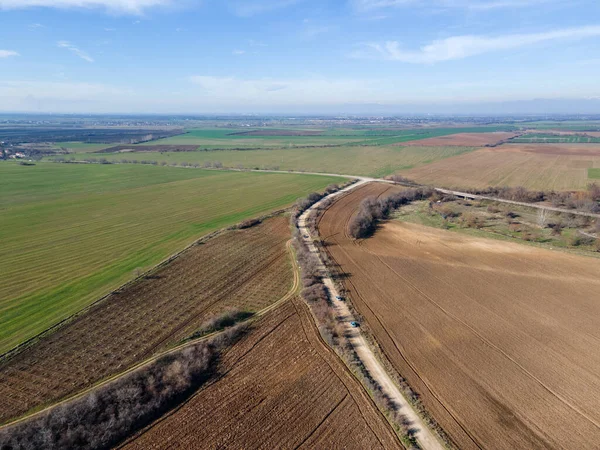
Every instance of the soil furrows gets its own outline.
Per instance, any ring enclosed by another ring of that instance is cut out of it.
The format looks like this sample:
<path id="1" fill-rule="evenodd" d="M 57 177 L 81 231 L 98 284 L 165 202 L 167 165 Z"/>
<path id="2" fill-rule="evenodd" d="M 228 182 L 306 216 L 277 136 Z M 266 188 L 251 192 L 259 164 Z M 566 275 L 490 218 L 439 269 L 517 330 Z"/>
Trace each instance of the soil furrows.
<path id="1" fill-rule="evenodd" d="M 169 264 L 142 280 L 119 291 L 63 327 L 34 344 L 0 366 L 0 422 L 83 389 L 104 378 L 125 369 L 143 358 L 176 342 L 195 330 L 209 317 L 233 307 L 246 310 L 258 311 L 284 295 L 292 284 L 292 271 L 288 261 L 285 243 L 290 237 L 289 227 L 285 217 L 277 217 L 253 228 L 228 232 L 190 249 Z"/>
<path id="2" fill-rule="evenodd" d="M 221 363 L 219 379 L 199 392 L 185 404 L 131 440 L 125 447 L 129 449 L 144 448 L 296 448 L 402 448 L 384 419 L 338 360 L 324 348 L 318 337 L 303 304 L 296 299 L 281 306 L 261 318 L 246 337 L 225 354 Z"/>
<path id="3" fill-rule="evenodd" d="M 346 283 L 356 307 L 365 318 L 390 361 L 419 393 L 430 412 L 461 447 L 520 448 L 568 447 L 591 448 L 600 436 L 598 407 L 600 403 L 599 357 L 588 350 L 597 347 L 600 306 L 597 295 L 600 267 L 596 260 L 536 249 L 516 244 L 473 238 L 407 224 L 389 223 L 382 226 L 372 238 L 358 244 L 345 238 L 344 227 L 362 198 L 378 191 L 372 187 L 366 187 L 340 200 L 327 211 L 320 223 L 321 235 L 329 236 L 327 249 L 350 276 Z"/>

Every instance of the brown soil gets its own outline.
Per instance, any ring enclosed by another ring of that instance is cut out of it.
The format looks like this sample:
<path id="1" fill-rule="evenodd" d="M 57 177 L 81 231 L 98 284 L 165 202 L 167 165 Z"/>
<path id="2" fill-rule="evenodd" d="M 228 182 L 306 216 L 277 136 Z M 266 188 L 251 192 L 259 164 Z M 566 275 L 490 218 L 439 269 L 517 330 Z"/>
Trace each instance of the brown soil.
<path id="1" fill-rule="evenodd" d="M 459 189 L 474 188 L 484 188 L 488 186 L 524 186 L 531 189 L 550 190 L 572 190 L 585 189 L 589 182 L 587 167 L 600 167 L 600 145 L 596 144 L 505 144 L 494 148 L 485 148 L 445 159 L 402 172 L 402 175 L 421 183 Z"/>
<path id="2" fill-rule="evenodd" d="M 231 136 L 318 136 L 322 135 L 323 131 L 321 130 L 294 130 L 288 129 L 284 130 L 268 129 L 262 130 L 252 130 L 240 132 L 232 133 L 228 134 Z"/>
<path id="3" fill-rule="evenodd" d="M 508 144 L 490 151 L 513 152 L 519 152 L 540 154 L 549 155 L 566 155 L 564 156 L 574 155 L 594 157 L 600 157 L 600 144 Z"/>
<path id="4" fill-rule="evenodd" d="M 20 415 L 32 408 L 47 404 L 84 389 L 109 376 L 120 372 L 140 361 L 190 335 L 209 317 L 223 312 L 232 307 L 249 311 L 258 311 L 284 296 L 292 285 L 293 273 L 289 263 L 286 242 L 290 237 L 288 219 L 280 216 L 248 229 L 228 232 L 189 249 L 180 256 L 145 279 L 122 289 L 64 326 L 0 365 L 0 423 Z"/>
<path id="5" fill-rule="evenodd" d="M 264 317 L 246 337 L 225 354 L 220 369 L 221 377 L 198 393 L 185 404 L 130 441 L 124 448 L 131 449 L 176 448 L 196 449 L 235 448 L 317 448 L 382 449 L 403 448 L 385 419 L 337 357 L 325 348 L 304 303 L 295 298 Z"/>
<path id="6" fill-rule="evenodd" d="M 445 136 L 437 137 L 414 141 L 405 142 L 396 145 L 407 146 L 470 146 L 475 147 L 496 145 L 517 135 L 515 133 L 505 132 L 491 132 L 489 133 L 462 133 Z"/>
<path id="7" fill-rule="evenodd" d="M 394 188 L 370 184 L 339 200 L 326 211 L 319 224 L 321 235 L 326 238 L 327 249 L 348 275 L 346 283 L 353 304 L 364 317 L 388 359 L 420 395 L 425 406 L 460 448 L 597 448 L 600 437 L 600 353 L 594 350 L 600 345 L 600 261 L 507 242 L 476 238 L 412 224 L 387 222 L 367 241 L 354 241 L 347 236 L 347 225 L 363 197 L 380 194 Z"/>
<path id="8" fill-rule="evenodd" d="M 199 146 L 197 145 L 119 145 L 93 152 L 96 153 L 123 153 L 146 152 L 177 152 L 196 151 Z"/>

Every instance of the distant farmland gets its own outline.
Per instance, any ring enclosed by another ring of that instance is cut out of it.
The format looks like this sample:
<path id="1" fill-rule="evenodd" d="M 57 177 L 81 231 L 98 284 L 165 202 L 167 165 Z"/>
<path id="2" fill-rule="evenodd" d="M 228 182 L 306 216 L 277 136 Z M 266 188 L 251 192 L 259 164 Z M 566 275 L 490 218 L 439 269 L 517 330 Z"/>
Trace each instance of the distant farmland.
<path id="1" fill-rule="evenodd" d="M 240 221 L 290 204 L 296 199 L 333 182 L 339 182 L 339 178 L 292 175 L 220 172 L 134 165 L 75 165 L 42 163 L 35 166 L 0 164 L 0 238 L 2 244 L 0 251 L 0 354 L 77 311 L 130 278 L 136 268 L 148 268 L 204 234 Z"/>
<path id="2" fill-rule="evenodd" d="M 517 138 L 512 139 L 510 143 L 572 143 L 570 144 L 579 143 L 600 143 L 600 138 L 589 135 L 581 134 L 555 134 L 534 133 L 523 135 Z"/>
<path id="3" fill-rule="evenodd" d="M 593 175 L 595 169 L 600 168 L 600 145 L 582 144 L 511 144 L 493 148 L 487 148 L 402 172 L 406 176 L 419 182 L 459 188 L 483 188 L 489 186 L 524 186 L 531 189 L 558 190 L 572 190 L 585 189 L 589 181 L 588 172 Z"/>
<path id="4" fill-rule="evenodd" d="M 405 170 L 472 151 L 474 147 L 404 147 L 388 145 L 386 146 L 350 146 L 296 149 L 228 151 L 224 150 L 217 151 L 148 153 L 104 154 L 93 155 L 87 154 L 72 155 L 77 159 L 103 158 L 118 162 L 123 160 L 150 161 L 165 162 L 169 164 L 194 163 L 202 164 L 218 161 L 228 167 L 239 168 L 260 168 L 331 173 L 340 173 L 378 177 L 387 175 L 399 170 Z"/>

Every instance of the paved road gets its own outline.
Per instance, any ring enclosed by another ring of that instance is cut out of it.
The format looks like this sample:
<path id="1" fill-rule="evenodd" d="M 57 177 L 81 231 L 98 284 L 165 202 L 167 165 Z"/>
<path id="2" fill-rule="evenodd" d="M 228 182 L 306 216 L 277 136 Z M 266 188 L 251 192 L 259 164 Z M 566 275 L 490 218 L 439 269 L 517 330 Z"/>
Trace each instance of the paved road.
<path id="1" fill-rule="evenodd" d="M 298 222 L 301 237 L 307 245 L 310 251 L 318 256 L 320 264 L 320 270 L 323 277 L 323 281 L 330 295 L 339 320 L 343 327 L 350 343 L 366 369 L 385 394 L 395 403 L 398 411 L 406 417 L 410 423 L 410 427 L 415 430 L 415 437 L 420 447 L 425 450 L 443 450 L 444 447 L 415 411 L 380 363 L 367 343 L 359 328 L 354 328 L 350 324 L 354 319 L 346 302 L 337 300 L 336 297 L 340 295 L 332 279 L 328 273 L 313 242 L 306 224 L 308 216 L 313 210 L 319 207 L 327 199 L 333 198 L 364 184 L 375 180 L 363 177 L 351 177 L 360 179 L 357 183 L 326 197 L 315 204 L 301 215 Z"/>

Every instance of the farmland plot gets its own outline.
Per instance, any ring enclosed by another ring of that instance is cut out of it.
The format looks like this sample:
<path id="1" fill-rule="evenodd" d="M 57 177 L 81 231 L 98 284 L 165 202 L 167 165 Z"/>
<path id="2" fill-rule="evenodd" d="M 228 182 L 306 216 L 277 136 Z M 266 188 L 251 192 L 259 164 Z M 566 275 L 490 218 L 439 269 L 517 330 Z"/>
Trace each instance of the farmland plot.
<path id="1" fill-rule="evenodd" d="M 406 176 L 418 182 L 457 188 L 483 188 L 489 186 L 524 186 L 531 189 L 550 190 L 574 190 L 585 189 L 589 182 L 588 175 L 588 168 L 600 168 L 600 145 L 574 144 L 569 145 L 553 144 L 507 144 L 494 148 L 486 148 L 401 172 Z"/>
<path id="2" fill-rule="evenodd" d="M 348 276 L 346 283 L 353 304 L 363 316 L 389 361 L 420 395 L 424 405 L 460 448 L 564 448 L 595 449 L 600 439 L 600 353 L 594 351 L 600 343 L 600 261 L 517 244 L 462 235 L 412 224 L 389 222 L 382 225 L 372 238 L 356 242 L 347 237 L 346 227 L 362 198 L 396 188 L 377 185 L 368 185 L 339 200 L 326 211 L 319 224 L 320 233 L 327 241 L 327 249 Z"/>
<path id="3" fill-rule="evenodd" d="M 296 298 L 266 315 L 248 335 L 225 354 L 219 371 L 222 376 L 199 392 L 185 404 L 130 441 L 125 449 L 189 448 L 193 449 L 212 448 L 319 448 L 384 449 L 403 448 L 385 419 L 337 357 L 325 348 L 304 304 Z"/>
<path id="4" fill-rule="evenodd" d="M 393 173 L 394 171 L 405 170 L 475 150 L 475 147 L 404 147 L 388 145 L 382 146 L 352 146 L 305 148 L 301 149 L 267 149 L 238 151 L 230 150 L 192 152 L 173 152 L 157 153 L 148 152 L 129 154 L 102 154 L 101 156 L 109 160 L 118 162 L 131 159 L 164 162 L 169 164 L 196 163 L 201 166 L 207 163 L 221 162 L 224 166 L 234 168 L 291 170 L 327 173 L 336 173 L 380 177 Z M 80 160 L 89 159 L 89 154 L 73 155 Z"/>
<path id="5" fill-rule="evenodd" d="M 39 163 L 32 167 L 3 162 L 0 166 L 0 319 L 0 355 L 78 311 L 133 277 L 137 268 L 147 269 L 204 235 L 249 218 L 290 205 L 297 199 L 339 180 L 338 178 L 292 175 L 222 172 L 136 165 L 64 164 Z"/>
<path id="6" fill-rule="evenodd" d="M 207 319 L 231 308 L 251 312 L 259 311 L 282 297 L 291 289 L 293 274 L 286 245 L 291 236 L 287 218 L 279 216 L 252 228 L 227 232 L 202 244 L 192 247 L 177 258 L 140 281 L 123 288 L 55 332 L 45 337 L 7 361 L 0 362 L 0 423 L 43 405 L 84 389 L 109 376 L 122 371 L 159 351 L 167 348 L 193 333 Z"/>

